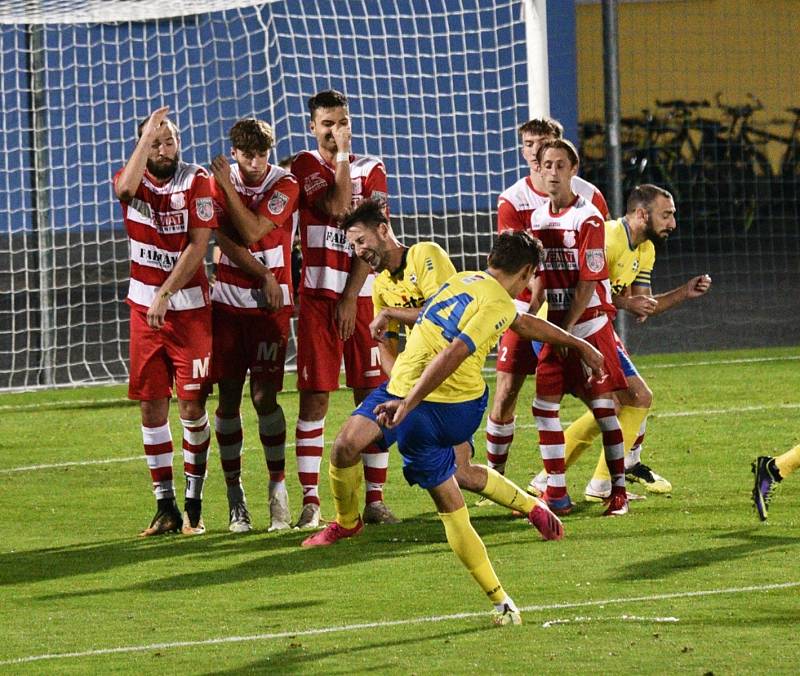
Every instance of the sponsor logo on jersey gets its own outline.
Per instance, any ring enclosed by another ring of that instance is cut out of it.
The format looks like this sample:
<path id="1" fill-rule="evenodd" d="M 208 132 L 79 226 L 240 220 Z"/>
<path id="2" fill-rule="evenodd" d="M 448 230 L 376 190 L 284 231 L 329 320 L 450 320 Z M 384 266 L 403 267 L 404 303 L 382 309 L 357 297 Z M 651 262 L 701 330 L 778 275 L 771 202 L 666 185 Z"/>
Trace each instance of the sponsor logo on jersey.
<path id="1" fill-rule="evenodd" d="M 278 190 L 274 191 L 269 200 L 267 206 L 269 213 L 277 215 L 283 212 L 289 200 L 288 196 Z"/>
<path id="2" fill-rule="evenodd" d="M 574 289 L 548 289 L 546 292 L 546 298 L 550 309 L 555 310 L 564 310 L 568 309 L 571 303 L 573 293 Z"/>
<path id="3" fill-rule="evenodd" d="M 327 181 L 321 176 L 319 172 L 315 172 L 304 178 L 304 192 L 307 194 L 311 194 L 322 188 L 327 188 Z"/>
<path id="4" fill-rule="evenodd" d="M 176 210 L 180 210 L 184 209 L 186 203 L 185 196 L 184 192 L 177 192 L 170 195 L 170 204 L 171 208 Z"/>
<path id="5" fill-rule="evenodd" d="M 351 248 L 346 238 L 345 232 L 341 229 L 328 227 L 325 232 L 326 244 L 329 248 L 344 250 Z"/>
<path id="6" fill-rule="evenodd" d="M 554 270 L 574 270 L 578 268 L 575 258 L 574 251 L 561 249 L 548 249 L 545 255 L 545 259 L 543 264 L 545 269 Z"/>
<path id="7" fill-rule="evenodd" d="M 166 251 L 153 247 L 139 244 L 133 252 L 132 259 L 137 263 L 144 266 L 158 268 L 165 271 L 171 271 L 178 259 L 180 254 Z"/>
<path id="8" fill-rule="evenodd" d="M 602 271 L 605 262 L 604 249 L 586 249 L 585 256 L 586 264 L 589 270 L 594 273 L 598 273 Z"/>
<path id="9" fill-rule="evenodd" d="M 185 210 L 174 212 L 154 212 L 154 224 L 159 233 L 164 234 L 173 234 L 186 231 L 187 212 Z"/>
<path id="10" fill-rule="evenodd" d="M 203 197 L 195 199 L 195 206 L 197 215 L 200 220 L 207 222 L 212 220 L 214 216 L 214 212 L 213 201 L 211 197 Z"/>

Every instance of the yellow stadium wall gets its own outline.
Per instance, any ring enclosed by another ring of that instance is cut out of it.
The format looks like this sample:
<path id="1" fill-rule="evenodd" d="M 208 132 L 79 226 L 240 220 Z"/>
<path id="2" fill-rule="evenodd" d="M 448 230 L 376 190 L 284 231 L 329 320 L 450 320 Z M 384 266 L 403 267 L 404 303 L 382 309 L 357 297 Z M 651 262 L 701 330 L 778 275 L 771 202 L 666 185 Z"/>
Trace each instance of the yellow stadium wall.
<path id="1" fill-rule="evenodd" d="M 623 116 L 638 116 L 643 108 L 653 108 L 656 99 L 708 99 L 713 105 L 715 92 L 721 91 L 724 103 L 746 104 L 746 95 L 751 92 L 763 102 L 765 109 L 752 119 L 765 125 L 773 118 L 790 118 L 784 108 L 800 105 L 800 0 L 657 0 L 648 2 L 622 2 L 618 4 L 621 107 Z M 599 3 L 577 4 L 578 115 L 580 121 L 602 120 L 604 115 L 603 80 L 602 9 Z M 781 134 L 789 128 L 784 124 L 770 124 L 770 130 Z M 716 108 L 701 114 L 715 117 L 719 114 Z"/>

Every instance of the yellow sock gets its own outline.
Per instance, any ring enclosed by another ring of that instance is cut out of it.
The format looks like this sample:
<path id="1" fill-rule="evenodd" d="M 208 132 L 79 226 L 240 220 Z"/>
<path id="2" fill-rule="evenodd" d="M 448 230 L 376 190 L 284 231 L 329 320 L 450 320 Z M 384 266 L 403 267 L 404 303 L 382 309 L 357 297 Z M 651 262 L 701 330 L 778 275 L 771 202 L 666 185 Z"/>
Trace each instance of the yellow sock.
<path id="1" fill-rule="evenodd" d="M 585 450 L 591 446 L 596 438 L 600 435 L 601 431 L 591 411 L 587 412 L 571 424 L 564 432 L 565 440 L 565 457 L 566 467 L 569 467 L 576 462 Z"/>
<path id="2" fill-rule="evenodd" d="M 780 456 L 775 458 L 775 462 L 782 478 L 786 478 L 788 476 L 800 467 L 800 444 Z"/>
<path id="3" fill-rule="evenodd" d="M 360 459 L 357 464 L 346 468 L 339 468 L 329 464 L 329 479 L 336 510 L 336 520 L 343 528 L 354 528 L 359 520 L 359 501 L 358 496 L 363 473 L 363 467 Z"/>
<path id="4" fill-rule="evenodd" d="M 618 418 L 623 435 L 624 452 L 627 456 L 639 434 L 641 424 L 647 416 L 649 412 L 649 408 L 622 406 L 618 415 Z M 604 451 L 601 450 L 600 456 L 595 471 L 593 475 L 593 479 L 602 480 L 610 480 L 610 474 L 605 461 Z"/>
<path id="5" fill-rule="evenodd" d="M 536 503 L 534 498 L 504 476 L 500 474 L 495 470 L 487 467 L 487 482 L 485 487 L 480 494 L 498 504 L 513 510 L 517 510 L 526 514 L 532 510 Z"/>
<path id="6" fill-rule="evenodd" d="M 444 525 L 447 539 L 452 549 L 493 603 L 500 604 L 507 596 L 499 581 L 488 558 L 485 546 L 480 537 L 471 525 L 467 508 L 465 506 L 455 511 L 448 513 L 438 513 Z"/>

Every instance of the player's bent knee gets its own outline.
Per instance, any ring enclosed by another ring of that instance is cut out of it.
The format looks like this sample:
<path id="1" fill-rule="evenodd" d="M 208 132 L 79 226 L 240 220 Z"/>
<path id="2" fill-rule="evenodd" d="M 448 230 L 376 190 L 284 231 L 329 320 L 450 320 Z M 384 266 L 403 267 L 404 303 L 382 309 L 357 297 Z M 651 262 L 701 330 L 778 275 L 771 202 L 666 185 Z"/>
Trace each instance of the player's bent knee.
<path id="1" fill-rule="evenodd" d="M 478 492 L 485 487 L 485 476 L 479 471 L 477 467 L 469 462 L 465 464 L 459 465 L 456 468 L 455 478 L 460 488 L 472 492 Z"/>

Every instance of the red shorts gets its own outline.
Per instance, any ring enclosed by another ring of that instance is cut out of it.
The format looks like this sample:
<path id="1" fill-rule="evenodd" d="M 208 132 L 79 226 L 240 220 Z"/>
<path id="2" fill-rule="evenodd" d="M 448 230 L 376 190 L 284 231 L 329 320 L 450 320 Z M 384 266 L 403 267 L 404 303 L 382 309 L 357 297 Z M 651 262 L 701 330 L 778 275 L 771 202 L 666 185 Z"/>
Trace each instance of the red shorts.
<path id="1" fill-rule="evenodd" d="M 251 380 L 273 384 L 278 392 L 283 388 L 284 371 L 292 308 L 283 308 L 277 312 L 238 312 L 222 304 L 214 303 L 212 315 L 213 338 L 212 377 L 213 382 L 224 380 L 244 381 L 249 370 Z"/>
<path id="2" fill-rule="evenodd" d="M 496 370 L 500 372 L 524 375 L 530 375 L 536 373 L 537 359 L 531 341 L 522 338 L 512 330 L 507 330 L 502 336 L 498 346 Z"/>
<path id="3" fill-rule="evenodd" d="M 358 298 L 354 334 L 346 341 L 341 341 L 336 330 L 335 311 L 338 301 L 328 298 L 303 295 L 300 300 L 300 307 L 297 326 L 297 357 L 298 389 L 306 391 L 333 391 L 339 389 L 339 375 L 343 356 L 345 366 L 347 387 L 373 389 L 387 379 L 381 369 L 378 343 L 370 337 L 369 324 L 375 316 L 371 298 Z"/>
<path id="4" fill-rule="evenodd" d="M 539 362 L 536 374 L 536 394 L 542 396 L 554 396 L 569 393 L 582 398 L 595 398 L 600 395 L 627 389 L 627 381 L 621 366 L 617 351 L 616 339 L 613 326 L 609 320 L 600 330 L 585 339 L 604 355 L 606 377 L 600 382 L 589 380 L 584 366 L 577 351 L 570 349 L 564 357 L 560 349 L 550 344 L 545 344 L 539 356 Z"/>
<path id="5" fill-rule="evenodd" d="M 151 329 L 147 324 L 146 312 L 131 307 L 130 316 L 130 364 L 128 398 L 136 400 L 154 400 L 171 397 L 173 379 L 176 384 L 178 398 L 182 400 L 199 400 L 205 396 L 204 387 L 209 379 L 212 344 L 210 307 L 200 309 L 166 312 L 164 327 L 158 330 Z"/>

